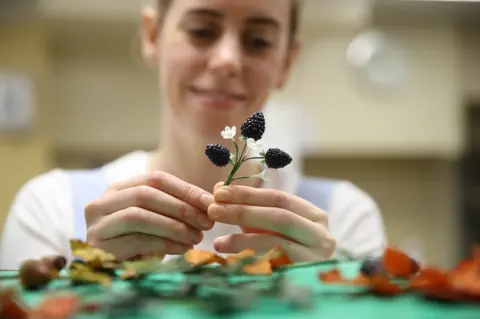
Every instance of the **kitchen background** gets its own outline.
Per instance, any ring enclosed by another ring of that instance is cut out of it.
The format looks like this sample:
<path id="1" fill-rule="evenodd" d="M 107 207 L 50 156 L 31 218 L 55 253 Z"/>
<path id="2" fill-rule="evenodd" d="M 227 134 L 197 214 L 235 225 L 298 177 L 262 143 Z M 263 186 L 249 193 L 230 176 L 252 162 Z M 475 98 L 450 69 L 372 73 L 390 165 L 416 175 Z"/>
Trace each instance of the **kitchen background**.
<path id="1" fill-rule="evenodd" d="M 273 103 L 297 107 L 313 121 L 313 129 L 304 162 L 305 173 L 321 176 L 349 179 L 371 194 L 382 208 L 390 242 L 419 249 L 427 261 L 445 266 L 451 266 L 468 251 L 472 242 L 480 238 L 480 1 L 324 0 L 305 1 L 303 26 L 303 56 L 287 89 L 276 97 Z M 139 54 L 139 15 L 142 2 L 133 0 L 0 0 L 0 92 L 0 169 L 0 230 L 16 191 L 30 178 L 56 167 L 93 167 L 136 149 L 149 149 L 155 146 L 160 111 L 156 72 L 142 64 Z"/>

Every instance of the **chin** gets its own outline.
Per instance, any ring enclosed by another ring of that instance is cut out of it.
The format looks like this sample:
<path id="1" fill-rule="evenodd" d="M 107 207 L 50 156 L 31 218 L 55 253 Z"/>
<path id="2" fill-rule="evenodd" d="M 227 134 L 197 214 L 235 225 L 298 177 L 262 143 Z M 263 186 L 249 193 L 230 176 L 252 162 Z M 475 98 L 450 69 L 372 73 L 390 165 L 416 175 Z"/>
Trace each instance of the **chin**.
<path id="1" fill-rule="evenodd" d="M 229 122 L 227 121 L 223 121 L 221 117 L 208 115 L 203 112 L 200 114 L 193 112 L 191 113 L 197 116 L 190 117 L 187 125 L 194 131 L 196 135 L 204 137 L 213 142 L 211 143 L 215 143 L 215 141 L 221 139 L 221 132 L 226 126 L 230 126 L 230 124 L 224 124 Z"/>

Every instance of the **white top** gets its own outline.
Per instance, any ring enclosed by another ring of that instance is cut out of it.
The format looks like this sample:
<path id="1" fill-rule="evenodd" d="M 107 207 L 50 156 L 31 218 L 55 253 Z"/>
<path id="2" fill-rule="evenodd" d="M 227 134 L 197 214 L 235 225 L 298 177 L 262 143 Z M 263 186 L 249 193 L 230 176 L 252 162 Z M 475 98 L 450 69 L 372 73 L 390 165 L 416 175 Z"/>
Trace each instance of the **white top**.
<path id="1" fill-rule="evenodd" d="M 17 195 L 7 218 L 0 246 L 0 269 L 17 269 L 23 260 L 30 258 L 37 258 L 48 255 L 58 255 L 71 256 L 69 241 L 74 235 L 74 218 L 75 214 L 70 185 L 64 170 L 56 169 L 34 178 L 24 185 Z M 378 207 L 372 198 L 351 183 L 346 181 L 338 183 L 333 192 L 333 196 L 328 213 L 330 230 L 337 242 L 337 246 L 348 251 L 353 255 L 358 257 L 371 256 L 380 256 L 383 252 L 386 240 L 383 223 Z M 103 167 L 109 184 L 148 172 L 148 154 L 142 150 L 125 155 Z M 294 189 L 299 178 L 295 166 L 290 169 L 277 170 L 269 180 L 266 186 L 290 192 Z M 219 236 L 240 231 L 238 227 L 218 223 L 213 229 L 204 233 L 204 240 L 195 248 L 213 250 L 213 240 Z"/>

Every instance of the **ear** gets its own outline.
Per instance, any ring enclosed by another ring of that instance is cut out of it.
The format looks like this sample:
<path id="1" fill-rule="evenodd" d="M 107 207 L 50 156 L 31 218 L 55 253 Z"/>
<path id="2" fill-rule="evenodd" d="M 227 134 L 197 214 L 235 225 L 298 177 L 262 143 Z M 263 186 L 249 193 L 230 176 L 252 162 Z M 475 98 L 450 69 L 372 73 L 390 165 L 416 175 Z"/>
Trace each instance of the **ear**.
<path id="1" fill-rule="evenodd" d="M 277 88 L 283 88 L 283 87 L 289 78 L 291 74 L 293 67 L 297 61 L 300 54 L 301 48 L 300 42 L 296 39 L 295 41 L 292 45 L 288 50 L 287 55 L 283 69 L 281 72 L 278 83 L 277 84 Z"/>
<path id="2" fill-rule="evenodd" d="M 145 61 L 149 64 L 156 64 L 158 51 L 157 45 L 158 41 L 158 20 L 156 12 L 153 8 L 149 7 L 142 10 L 142 30 L 141 34 L 142 48 L 142 56 Z"/>

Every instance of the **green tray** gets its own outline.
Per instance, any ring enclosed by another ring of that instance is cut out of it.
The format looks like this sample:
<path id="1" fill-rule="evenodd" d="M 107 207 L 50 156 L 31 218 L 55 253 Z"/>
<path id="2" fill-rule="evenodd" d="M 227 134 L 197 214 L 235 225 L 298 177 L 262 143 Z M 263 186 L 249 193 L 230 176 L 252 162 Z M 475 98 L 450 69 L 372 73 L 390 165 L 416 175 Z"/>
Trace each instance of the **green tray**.
<path id="1" fill-rule="evenodd" d="M 362 288 L 323 284 L 318 279 L 318 273 L 338 266 L 346 276 L 355 276 L 358 270 L 359 264 L 354 262 L 335 263 L 325 262 L 321 263 L 308 263 L 296 265 L 285 270 L 285 277 L 294 284 L 310 286 L 314 291 L 314 308 L 307 310 L 294 309 L 274 298 L 263 296 L 255 301 L 255 306 L 250 310 L 236 314 L 234 318 L 255 319 L 273 318 L 277 319 L 316 318 L 332 318 L 337 319 L 348 318 L 361 319 L 384 318 L 417 319 L 480 319 L 480 305 L 462 304 L 448 304 L 425 300 L 420 296 L 413 294 L 408 294 L 393 298 L 383 298 L 359 294 Z M 202 310 L 195 303 L 172 301 L 160 301 L 141 313 L 131 317 L 141 319 L 151 318 L 188 319 L 214 318 L 216 317 Z M 75 291 L 96 301 L 112 296 L 107 289 L 93 285 L 71 288 Z M 51 284 L 46 291 L 32 292 L 21 292 L 27 304 L 35 305 L 45 296 L 46 292 L 67 287 L 68 283 L 60 281 Z M 110 289 L 115 292 L 128 292 L 130 284 L 119 280 L 113 283 Z M 152 276 L 152 284 L 162 279 L 181 280 L 182 274 L 160 274 Z M 94 319 L 106 318 L 106 315 L 98 313 L 94 315 L 79 315 L 75 318 Z M 1 279 L 1 286 L 19 285 L 15 279 Z M 16 272 L 0 272 L 0 278 L 14 276 Z M 239 277 L 235 280 L 253 279 L 255 277 Z M 264 276 L 257 280 L 266 280 Z M 124 315 L 120 318 L 130 318 Z"/>

